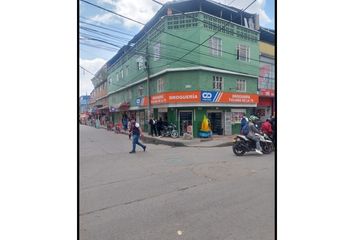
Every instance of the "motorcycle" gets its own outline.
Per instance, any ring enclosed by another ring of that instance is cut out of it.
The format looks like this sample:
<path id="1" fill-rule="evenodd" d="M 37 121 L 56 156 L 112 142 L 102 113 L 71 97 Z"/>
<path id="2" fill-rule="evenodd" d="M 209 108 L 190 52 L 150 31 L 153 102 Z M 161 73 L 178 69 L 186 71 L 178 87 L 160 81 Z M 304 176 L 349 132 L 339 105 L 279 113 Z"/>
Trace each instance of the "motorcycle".
<path id="1" fill-rule="evenodd" d="M 243 156 L 246 152 L 255 151 L 256 147 L 256 142 L 250 139 L 243 135 L 237 135 L 234 139 L 232 148 L 235 155 L 239 156 Z M 274 150 L 274 146 L 272 141 L 270 139 L 266 134 L 262 135 L 257 133 L 254 135 L 259 136 L 260 140 L 260 144 L 262 149 L 263 154 L 268 154 L 272 152 Z"/>
<path id="2" fill-rule="evenodd" d="M 170 137 L 175 138 L 179 137 L 179 136 L 176 125 L 175 125 L 171 123 L 167 126 L 163 126 L 162 132 L 161 133 L 162 137 Z"/>

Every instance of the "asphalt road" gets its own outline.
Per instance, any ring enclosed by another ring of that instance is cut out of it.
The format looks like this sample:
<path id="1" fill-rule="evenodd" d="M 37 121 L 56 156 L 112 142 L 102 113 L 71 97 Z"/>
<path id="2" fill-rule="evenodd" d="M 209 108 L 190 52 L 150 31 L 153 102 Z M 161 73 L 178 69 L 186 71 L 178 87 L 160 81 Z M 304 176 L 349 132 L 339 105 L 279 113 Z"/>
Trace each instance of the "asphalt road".
<path id="1" fill-rule="evenodd" d="M 128 153 L 131 149 L 131 143 L 126 135 L 115 134 L 102 129 L 97 129 L 86 126 L 80 126 L 80 190 L 80 210 L 79 223 L 81 240 L 174 240 L 178 239 L 195 240 L 271 240 L 275 238 L 274 210 L 275 206 L 274 179 L 274 153 L 260 156 L 255 153 L 249 153 L 242 157 L 236 157 L 233 153 L 231 147 L 213 148 L 171 147 L 163 145 L 148 144 L 146 153 L 137 145 L 137 153 L 132 155 Z"/>

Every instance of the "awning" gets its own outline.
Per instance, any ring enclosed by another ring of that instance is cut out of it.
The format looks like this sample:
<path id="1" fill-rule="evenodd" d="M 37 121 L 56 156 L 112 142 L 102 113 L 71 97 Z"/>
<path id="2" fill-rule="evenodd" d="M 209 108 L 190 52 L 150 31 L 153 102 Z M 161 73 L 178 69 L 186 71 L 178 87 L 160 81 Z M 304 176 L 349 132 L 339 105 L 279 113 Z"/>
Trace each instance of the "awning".
<path id="1" fill-rule="evenodd" d="M 119 110 L 128 110 L 130 106 L 130 103 L 128 102 L 125 102 L 121 103 L 118 107 Z"/>
<path id="2" fill-rule="evenodd" d="M 108 105 L 104 105 L 106 106 L 103 106 L 97 109 L 100 109 L 98 110 L 108 109 L 109 108 Z"/>

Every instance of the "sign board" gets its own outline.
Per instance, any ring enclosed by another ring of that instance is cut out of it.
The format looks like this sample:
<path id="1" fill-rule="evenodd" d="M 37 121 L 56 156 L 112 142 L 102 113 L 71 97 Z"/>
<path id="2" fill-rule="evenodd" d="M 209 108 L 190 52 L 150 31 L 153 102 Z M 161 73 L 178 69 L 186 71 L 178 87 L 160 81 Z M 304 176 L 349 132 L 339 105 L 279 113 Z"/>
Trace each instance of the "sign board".
<path id="1" fill-rule="evenodd" d="M 200 102 L 200 92 L 198 91 L 187 91 L 183 92 L 168 92 L 155 95 L 151 96 L 151 104 L 156 105 L 160 104 L 175 103 L 195 103 Z"/>
<path id="2" fill-rule="evenodd" d="M 136 99 L 136 106 L 147 106 L 147 97 L 140 97 Z"/>
<path id="3" fill-rule="evenodd" d="M 201 101 L 203 102 L 207 102 L 228 103 L 236 103 L 253 104 L 257 104 L 259 100 L 259 98 L 257 94 L 236 93 L 227 92 L 215 91 L 201 91 Z"/>

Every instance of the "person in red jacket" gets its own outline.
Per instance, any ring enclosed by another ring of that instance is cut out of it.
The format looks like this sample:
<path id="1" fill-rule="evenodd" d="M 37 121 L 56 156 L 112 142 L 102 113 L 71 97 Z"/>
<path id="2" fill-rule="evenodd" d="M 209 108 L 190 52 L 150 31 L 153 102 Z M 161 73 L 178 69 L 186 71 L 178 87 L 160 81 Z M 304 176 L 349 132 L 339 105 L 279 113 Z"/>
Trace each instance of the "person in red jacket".
<path id="1" fill-rule="evenodd" d="M 261 131 L 269 136 L 272 136 L 272 127 L 269 119 L 268 119 L 262 124 L 261 129 Z"/>

